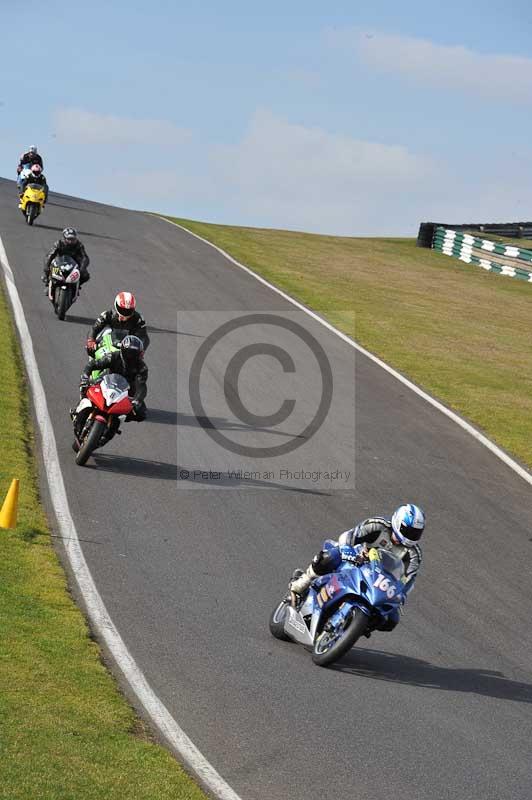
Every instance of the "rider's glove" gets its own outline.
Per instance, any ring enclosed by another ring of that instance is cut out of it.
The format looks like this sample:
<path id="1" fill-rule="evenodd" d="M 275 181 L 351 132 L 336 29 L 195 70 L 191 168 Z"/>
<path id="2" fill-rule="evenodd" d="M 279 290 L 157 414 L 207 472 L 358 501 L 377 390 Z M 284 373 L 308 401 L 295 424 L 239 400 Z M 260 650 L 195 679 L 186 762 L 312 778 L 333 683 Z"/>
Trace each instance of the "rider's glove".
<path id="1" fill-rule="evenodd" d="M 369 552 L 366 544 L 364 544 L 357 555 L 355 560 L 355 564 L 359 566 L 364 563 L 369 559 Z"/>
<path id="2" fill-rule="evenodd" d="M 139 400 L 135 399 L 132 400 L 132 405 L 133 413 L 135 413 L 136 414 L 141 404 Z"/>
<path id="3" fill-rule="evenodd" d="M 88 338 L 86 344 L 86 348 L 88 352 L 93 352 L 96 348 L 96 343 L 95 339 L 91 337 L 92 338 Z"/>

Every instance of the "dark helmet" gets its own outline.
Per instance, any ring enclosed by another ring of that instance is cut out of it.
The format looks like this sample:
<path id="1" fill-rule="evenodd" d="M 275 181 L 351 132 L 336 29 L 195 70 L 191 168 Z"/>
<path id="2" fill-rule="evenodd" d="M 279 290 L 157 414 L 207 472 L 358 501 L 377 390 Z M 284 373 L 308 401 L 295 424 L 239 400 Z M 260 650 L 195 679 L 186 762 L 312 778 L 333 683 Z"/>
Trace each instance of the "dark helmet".
<path id="1" fill-rule="evenodd" d="M 138 337 L 134 335 L 127 335 L 122 341 L 120 347 L 121 356 L 124 364 L 126 367 L 135 365 L 142 359 L 144 352 L 144 348 L 142 340 Z"/>
<path id="2" fill-rule="evenodd" d="M 76 229 L 68 227 L 63 230 L 62 235 L 64 242 L 67 244 L 75 245 L 78 241 L 78 237 Z"/>

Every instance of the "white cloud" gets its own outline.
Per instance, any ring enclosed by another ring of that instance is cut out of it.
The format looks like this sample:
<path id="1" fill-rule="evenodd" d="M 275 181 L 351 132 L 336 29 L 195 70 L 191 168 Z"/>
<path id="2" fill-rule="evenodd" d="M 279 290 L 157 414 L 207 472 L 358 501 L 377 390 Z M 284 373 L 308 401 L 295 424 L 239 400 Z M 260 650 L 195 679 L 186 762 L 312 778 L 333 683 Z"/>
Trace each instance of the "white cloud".
<path id="1" fill-rule="evenodd" d="M 440 89 L 471 93 L 499 101 L 509 100 L 516 103 L 529 104 L 532 97 L 532 59 L 510 55 L 480 53 L 462 46 L 441 45 L 428 40 L 376 32 L 365 32 L 359 29 L 351 29 L 330 34 L 330 41 L 352 48 L 362 62 L 380 72 L 395 75 L 402 74 L 418 84 Z"/>
<path id="2" fill-rule="evenodd" d="M 175 149 L 175 157 L 166 167 L 154 145 L 148 146 L 139 154 L 124 152 L 118 164 L 113 148 L 88 149 L 84 163 L 86 196 L 123 206 L 157 211 L 214 222 L 292 229 L 342 235 L 415 235 L 420 221 L 431 220 L 448 222 L 509 220 L 528 217 L 532 202 L 532 163 L 521 163 L 512 172 L 512 182 L 508 182 L 506 162 L 485 172 L 472 153 L 468 169 L 450 160 L 433 159 L 402 145 L 368 141 L 314 127 L 293 123 L 265 110 L 256 113 L 232 146 L 209 144 L 192 137 L 186 145 Z M 58 188 L 75 194 L 79 189 L 79 175 L 65 169 Z"/>
<path id="3" fill-rule="evenodd" d="M 53 124 L 55 135 L 60 142 L 71 144 L 120 146 L 127 145 L 155 145 L 166 146 L 179 145 L 189 138 L 191 132 L 168 121 L 162 120 L 138 119 L 97 113 L 75 108 L 63 108 L 55 111 L 53 115 Z"/>
<path id="4" fill-rule="evenodd" d="M 212 175 L 225 196 L 225 207 L 234 208 L 236 217 L 254 217 L 258 224 L 340 233 L 370 233 L 382 229 L 382 214 L 393 217 L 393 207 L 400 204 L 402 212 L 409 203 L 409 196 L 436 176 L 436 166 L 430 159 L 413 153 L 403 146 L 370 142 L 288 122 L 265 111 L 259 111 L 253 118 L 242 140 L 237 145 L 214 148 L 211 154 Z M 392 223 L 389 231 L 398 227 Z"/>

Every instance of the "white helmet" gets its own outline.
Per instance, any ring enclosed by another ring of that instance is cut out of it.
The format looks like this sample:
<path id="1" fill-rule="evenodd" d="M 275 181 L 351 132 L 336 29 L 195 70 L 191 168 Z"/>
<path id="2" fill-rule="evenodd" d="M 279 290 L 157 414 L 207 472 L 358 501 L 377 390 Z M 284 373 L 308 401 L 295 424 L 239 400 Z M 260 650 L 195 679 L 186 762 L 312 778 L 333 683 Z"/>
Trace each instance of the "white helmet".
<path id="1" fill-rule="evenodd" d="M 38 153 L 37 148 L 35 145 L 31 145 L 29 148 L 29 153 L 36 154 Z"/>
<path id="2" fill-rule="evenodd" d="M 417 543 L 422 536 L 425 526 L 425 516 L 422 510 L 418 506 L 411 504 L 407 504 L 399 507 L 394 513 L 391 520 L 392 528 L 395 535 L 399 542 L 405 546 L 410 547 Z"/>

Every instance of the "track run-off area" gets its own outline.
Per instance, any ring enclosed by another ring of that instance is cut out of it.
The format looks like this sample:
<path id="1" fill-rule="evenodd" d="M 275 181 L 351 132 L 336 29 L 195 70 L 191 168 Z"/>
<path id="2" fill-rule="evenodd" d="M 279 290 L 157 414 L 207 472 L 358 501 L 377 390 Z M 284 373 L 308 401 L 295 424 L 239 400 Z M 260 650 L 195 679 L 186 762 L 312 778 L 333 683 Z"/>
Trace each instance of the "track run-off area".
<path id="1" fill-rule="evenodd" d="M 532 515 L 530 485 L 468 433 L 387 372 L 307 315 L 294 316 L 294 306 L 198 239 L 157 217 L 54 194 L 33 228 L 27 227 L 17 207 L 14 182 L 0 180 L 0 233 L 22 303 L 46 397 L 70 509 L 85 559 L 97 590 L 123 642 L 154 693 L 213 768 L 242 800 L 301 800 L 310 796 L 367 798 L 406 794 L 413 799 L 461 797 L 488 800 L 529 800 L 532 791 L 530 728 L 532 707 L 531 585 Z M 419 503 L 427 513 L 423 566 L 399 627 L 391 634 L 375 633 L 330 670 L 316 668 L 304 648 L 272 639 L 267 621 L 295 566 L 305 566 L 322 541 L 374 513 L 389 513 L 404 500 Z M 150 331 L 148 420 L 123 426 L 123 433 L 81 468 L 75 466 L 68 408 L 75 403 L 87 328 L 120 290 L 133 290 Z M 238 375 L 254 414 L 268 416 L 279 410 L 283 381 L 299 403 L 275 431 L 237 415 L 235 402 L 228 404 L 223 342 L 215 341 L 200 381 L 202 407 L 215 429 L 247 451 L 225 454 L 188 395 L 199 349 L 227 318 L 255 317 L 233 333 L 241 349 L 268 341 L 271 354 L 250 352 Z M 65 322 L 58 321 L 39 281 L 44 255 L 65 225 L 76 226 L 91 258 L 91 278 Z M 286 455 L 286 467 L 353 473 L 343 484 L 281 478 L 278 460 L 252 458 L 249 447 L 275 448 L 299 433 L 319 403 L 322 386 L 304 342 L 290 341 L 293 325 L 303 326 L 331 364 L 333 392 L 326 420 L 314 436 L 302 437 L 300 448 Z M 289 349 L 297 369 L 279 366 L 280 349 Z M 116 674 L 132 701 L 140 706 L 117 666 Z M 272 329 L 267 315 L 286 320 Z M 239 467 L 255 474 L 238 476 Z"/>

